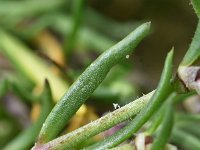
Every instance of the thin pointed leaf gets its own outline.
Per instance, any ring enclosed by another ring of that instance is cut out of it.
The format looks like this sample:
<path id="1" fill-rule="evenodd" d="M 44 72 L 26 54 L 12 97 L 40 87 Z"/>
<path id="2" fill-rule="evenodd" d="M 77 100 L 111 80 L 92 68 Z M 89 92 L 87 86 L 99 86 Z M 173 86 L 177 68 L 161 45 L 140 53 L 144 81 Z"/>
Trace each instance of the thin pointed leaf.
<path id="1" fill-rule="evenodd" d="M 155 91 L 153 91 L 143 96 L 124 106 L 112 112 L 107 114 L 99 119 L 96 120 L 78 129 L 60 137 L 53 140 L 45 144 L 41 145 L 38 149 L 48 148 L 49 150 L 52 149 L 72 149 L 78 145 L 79 144 L 96 135 L 101 132 L 106 130 L 126 120 L 135 115 L 147 104 L 149 100 L 152 96 Z"/>
<path id="2" fill-rule="evenodd" d="M 12 84 L 12 90 L 14 94 L 15 92 L 15 96 L 16 95 L 27 102 L 33 102 L 37 100 L 38 99 L 36 95 L 35 95 L 29 90 L 28 90 L 24 87 L 18 83 L 15 82 L 15 80 Z"/>
<path id="3" fill-rule="evenodd" d="M 101 150 L 105 149 L 112 148 L 118 145 L 124 141 L 129 138 L 142 127 L 142 126 L 156 111 L 162 104 L 171 92 L 172 88 L 170 82 L 170 80 L 172 76 L 172 64 L 173 54 L 173 50 L 169 52 L 166 59 L 165 64 L 161 78 L 158 87 L 156 91 L 152 97 L 147 105 L 141 111 L 128 125 L 109 137 L 100 142 L 97 143 L 85 149 L 90 150 Z"/>
<path id="4" fill-rule="evenodd" d="M 28 128 L 23 131 L 15 138 L 14 139 L 14 140 L 9 143 L 8 144 L 3 150 L 23 150 L 30 149 L 31 147 L 35 142 L 39 132 L 47 116 L 51 110 L 53 106 L 53 102 L 51 92 L 50 87 L 47 81 L 46 81 L 44 90 L 41 96 L 41 110 L 42 110 L 38 119 L 35 123 Z"/>
<path id="5" fill-rule="evenodd" d="M 193 38 L 190 46 L 183 59 L 180 65 L 181 66 L 189 66 L 191 65 L 199 58 L 200 54 L 200 41 L 199 43 L 200 39 L 200 21 L 199 21 L 197 26 L 195 34 Z"/>
<path id="6" fill-rule="evenodd" d="M 161 128 L 159 130 L 157 135 L 150 148 L 150 150 L 161 150 L 165 149 L 165 145 L 166 145 L 168 141 L 172 131 L 174 119 L 173 115 L 174 111 L 173 109 L 172 102 L 174 99 L 176 95 L 174 92 L 169 98 L 169 102 L 167 102 L 167 106 L 163 109 L 165 109 L 165 114 L 163 120 L 161 124 Z"/>
<path id="7" fill-rule="evenodd" d="M 139 43 L 149 32 L 150 27 L 150 23 L 145 23 L 139 27 L 120 42 L 109 49 L 97 58 L 80 76 L 65 94 L 53 109 L 45 122 L 45 126 L 41 130 L 38 143 L 45 143 L 51 140 L 56 137 L 70 119 L 80 107 L 94 91 L 98 86 L 104 79 L 111 68 L 116 64 L 126 59 L 126 55 L 129 55 L 133 50 Z"/>
<path id="8" fill-rule="evenodd" d="M 68 88 L 68 86 L 66 82 L 65 82 L 60 78 L 55 75 L 44 61 L 36 55 L 28 48 L 21 42 L 19 40 L 12 36 L 2 30 L 0 30 L 0 52 L 4 54 L 10 59 L 17 70 L 21 71 L 28 79 L 32 81 L 40 87 L 42 87 L 44 79 L 47 78 L 52 86 L 52 91 L 54 100 L 59 100 L 60 98 L 63 94 Z"/>
<path id="9" fill-rule="evenodd" d="M 55 0 L 46 0 L 40 1 L 42 0 L 30 0 L 26 1 L 0 1 L 0 16 L 6 16 L 10 18 L 11 17 L 15 18 L 17 16 L 30 16 L 28 17 L 36 15 L 53 10 L 54 10 L 63 5 L 66 2 L 63 0 L 59 0 L 53 1 Z M 6 17 L 5 19 L 7 19 Z"/>
<path id="10" fill-rule="evenodd" d="M 85 0 L 75 0 L 77 1 L 73 1 L 73 23 L 71 31 L 70 36 L 67 40 L 66 42 L 65 40 L 65 50 L 66 56 L 71 53 L 73 48 L 74 48 L 75 43 L 77 42 L 78 34 L 78 33 L 80 29 L 82 17 L 84 12 L 83 12 Z"/>
<path id="11" fill-rule="evenodd" d="M 173 131 L 172 136 L 172 141 L 178 145 L 184 148 L 184 149 L 191 150 L 199 150 L 200 148 L 200 139 L 199 141 L 198 137 L 196 137 L 185 131 L 181 130 L 177 128 L 176 127 Z"/>
<path id="12" fill-rule="evenodd" d="M 196 13 L 199 18 L 200 16 L 200 1 L 198 0 L 191 0 L 193 6 Z"/>

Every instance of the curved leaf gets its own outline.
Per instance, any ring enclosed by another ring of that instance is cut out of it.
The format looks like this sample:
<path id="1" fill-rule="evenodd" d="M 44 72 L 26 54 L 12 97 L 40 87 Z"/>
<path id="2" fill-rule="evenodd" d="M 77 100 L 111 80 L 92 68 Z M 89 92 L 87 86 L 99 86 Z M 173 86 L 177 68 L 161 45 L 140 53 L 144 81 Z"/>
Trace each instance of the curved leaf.
<path id="1" fill-rule="evenodd" d="M 129 55 L 133 50 L 139 43 L 149 32 L 150 27 L 150 23 L 145 23 L 139 27 L 120 42 L 109 49 L 101 55 L 85 70 L 64 95 L 54 108 L 50 114 L 45 122 L 45 126 L 41 130 L 39 137 L 39 143 L 45 143 L 51 140 L 56 137 L 66 124 L 69 120 L 86 100 L 94 91 L 98 86 L 104 79 L 109 71 L 113 66 L 121 61 L 126 59 L 126 55 Z"/>
<path id="2" fill-rule="evenodd" d="M 102 141 L 95 144 L 85 149 L 90 150 L 102 150 L 114 147 L 121 143 L 132 136 L 133 134 L 139 130 L 142 126 L 154 113 L 162 104 L 166 98 L 171 92 L 171 88 L 170 80 L 172 76 L 172 66 L 173 50 L 169 52 L 165 62 L 165 64 L 161 78 L 158 87 L 156 91 L 152 97 L 147 105 L 143 109 L 128 125 L 117 132 L 111 136 L 107 138 Z"/>

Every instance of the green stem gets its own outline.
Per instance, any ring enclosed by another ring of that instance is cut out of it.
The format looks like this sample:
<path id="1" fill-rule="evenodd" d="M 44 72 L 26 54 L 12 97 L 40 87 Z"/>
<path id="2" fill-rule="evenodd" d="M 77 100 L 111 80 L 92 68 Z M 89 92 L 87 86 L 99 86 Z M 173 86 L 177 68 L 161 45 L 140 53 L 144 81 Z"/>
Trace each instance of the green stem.
<path id="1" fill-rule="evenodd" d="M 114 111 L 107 114 L 99 119 L 92 122 L 78 129 L 60 137 L 53 140 L 45 144 L 40 146 L 38 149 L 42 150 L 43 149 L 47 149 L 51 150 L 56 149 L 63 149 L 61 148 L 67 149 L 71 149 L 75 147 L 79 144 L 85 141 L 93 136 L 114 126 L 126 120 L 135 115 L 147 104 L 149 100 L 152 96 L 154 92 L 154 90 L 146 95 L 143 95 L 143 96 L 124 106 Z"/>
<path id="2" fill-rule="evenodd" d="M 87 149 L 97 150 L 111 148 L 116 146 L 122 142 L 129 138 L 142 127 L 147 120 L 155 113 L 162 104 L 168 95 L 171 93 L 172 87 L 170 83 L 170 80 L 172 76 L 172 66 L 173 50 L 169 52 L 166 59 L 165 64 L 161 78 L 158 87 L 156 91 L 149 102 L 145 107 L 128 125 L 117 132 L 116 133 L 100 142 L 93 145 L 85 149 L 89 150 Z"/>
<path id="3" fill-rule="evenodd" d="M 145 23 L 139 27 L 120 42 L 109 49 L 97 58 L 79 77 L 64 95 L 53 109 L 47 118 L 45 122 L 46 125 L 42 127 L 39 137 L 38 144 L 42 144 L 48 142 L 56 137 L 70 119 L 80 107 L 94 91 L 98 86 L 104 79 L 111 68 L 116 64 L 126 59 L 126 55 L 129 55 L 133 50 L 139 43 L 149 32 L 150 27 L 150 23 Z"/>

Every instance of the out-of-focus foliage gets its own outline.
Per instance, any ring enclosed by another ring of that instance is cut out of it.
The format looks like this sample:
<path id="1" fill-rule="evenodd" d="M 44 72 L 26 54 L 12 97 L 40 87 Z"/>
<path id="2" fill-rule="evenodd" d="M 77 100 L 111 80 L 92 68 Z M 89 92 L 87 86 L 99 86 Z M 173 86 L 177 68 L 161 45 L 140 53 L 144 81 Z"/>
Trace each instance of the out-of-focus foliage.
<path id="1" fill-rule="evenodd" d="M 99 149 L 106 148 L 130 150 L 141 149 L 160 149 L 175 150 L 179 148 L 186 150 L 200 149 L 200 133 L 198 128 L 200 124 L 199 115 L 200 101 L 199 97 L 200 89 L 200 69 L 197 63 L 199 56 L 199 26 L 200 4 L 199 0 L 191 0 L 191 6 L 188 1 L 161 0 L 109 0 L 0 0 L 0 149 L 10 150 L 19 149 L 29 149 L 36 143 L 35 149 L 39 150 L 56 148 L 61 149 L 77 149 L 86 148 Z M 173 45 L 175 55 L 174 68 L 178 75 L 171 76 L 172 52 L 168 57 L 162 78 L 157 89 L 156 85 L 163 67 L 164 57 Z M 151 34 L 136 47 L 139 42 L 146 36 L 147 31 L 135 29 L 146 21 L 151 21 Z M 129 54 L 136 46 L 135 56 Z M 188 49 L 187 54 L 183 57 L 184 52 Z M 192 35 L 193 39 L 188 50 Z M 44 121 L 49 114 L 48 121 Z M 47 78 L 46 84 L 44 88 L 44 82 Z M 132 34 L 125 38 L 131 31 Z M 122 141 L 126 142 L 118 146 Z M 193 37 L 196 25 L 196 31 Z M 141 95 L 150 91 L 150 93 Z M 57 102 L 57 105 L 52 109 Z"/>

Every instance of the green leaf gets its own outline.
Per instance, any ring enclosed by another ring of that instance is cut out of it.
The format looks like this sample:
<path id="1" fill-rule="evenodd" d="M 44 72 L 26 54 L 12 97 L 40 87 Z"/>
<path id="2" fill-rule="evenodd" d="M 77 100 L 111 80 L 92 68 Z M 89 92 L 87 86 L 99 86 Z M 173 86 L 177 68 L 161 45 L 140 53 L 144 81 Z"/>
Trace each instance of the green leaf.
<path id="1" fill-rule="evenodd" d="M 103 52 L 110 47 L 116 43 L 116 42 L 100 33 L 96 32 L 90 28 L 86 27 L 87 26 L 83 26 L 79 28 L 81 29 L 80 30 L 77 38 L 77 45 L 81 47 L 82 48 L 92 48 L 98 52 Z M 67 17 L 64 15 L 60 14 L 60 15 L 55 16 L 53 20 L 53 24 L 51 24 L 51 27 L 57 31 L 62 35 L 66 37 L 69 33 L 70 34 L 72 26 L 72 19 L 73 18 Z M 50 15 L 49 17 L 51 17 Z M 48 21 L 48 18 L 47 19 Z"/>
<path id="2" fill-rule="evenodd" d="M 8 17 L 10 20 L 12 16 L 12 19 L 15 19 L 16 16 L 20 17 L 31 16 L 39 15 L 39 14 L 54 10 L 63 5 L 66 2 L 63 0 L 56 0 L 58 1 L 50 0 L 46 1 L 35 0 L 31 0 L 27 1 L 0 1 L 0 16 Z M 8 18 L 3 18 L 6 19 Z"/>
<path id="3" fill-rule="evenodd" d="M 8 80 L 5 79 L 5 80 L 0 81 L 0 98 L 4 96 L 6 93 L 8 89 L 8 83 L 9 85 Z"/>
<path id="4" fill-rule="evenodd" d="M 18 96 L 18 97 L 26 102 L 30 102 L 28 103 L 32 102 L 37 101 L 38 97 L 37 96 L 33 94 L 31 90 L 26 88 L 26 87 L 20 84 L 15 81 L 14 81 L 10 84 L 12 84 L 12 89 L 13 93 L 16 93 L 14 94 Z"/>
<path id="5" fill-rule="evenodd" d="M 167 106 L 163 109 L 165 110 L 165 114 L 163 120 L 161 124 L 161 126 L 150 148 L 150 150 L 161 150 L 165 149 L 165 145 L 166 145 L 168 141 L 172 131 L 174 119 L 173 115 L 174 111 L 173 109 L 172 102 L 174 99 L 176 95 L 174 92 L 173 94 L 171 94 L 169 98 L 169 102 L 167 102 Z"/>
<path id="6" fill-rule="evenodd" d="M 199 58 L 200 54 L 200 21 L 199 21 L 197 26 L 196 31 L 190 46 L 183 59 L 180 65 L 181 66 L 189 66 L 191 65 Z"/>
<path id="7" fill-rule="evenodd" d="M 187 150 L 199 150 L 200 148 L 200 142 L 199 138 L 194 136 L 187 132 L 179 129 L 177 128 L 176 127 L 173 131 L 172 136 L 172 142 L 175 143 L 181 147 Z"/>
<path id="8" fill-rule="evenodd" d="M 73 1 L 73 25 L 71 31 L 70 36 L 65 42 L 65 50 L 64 48 L 66 55 L 66 57 L 71 54 L 72 50 L 73 49 L 76 42 L 77 41 L 78 33 L 80 29 L 82 17 L 84 12 L 83 9 L 84 11 L 84 6 L 85 0 L 75 0 L 77 1 Z"/>
<path id="9" fill-rule="evenodd" d="M 84 126 L 65 135 L 59 137 L 47 143 L 40 146 L 40 148 L 44 148 L 63 149 L 72 149 L 76 147 L 78 145 L 82 143 L 92 137 L 126 120 L 130 118 L 135 116 L 147 104 L 155 91 L 155 90 L 147 94 L 120 108 L 110 113 L 109 113 L 102 117 Z"/>
<path id="10" fill-rule="evenodd" d="M 12 63 L 15 68 L 31 81 L 35 83 L 37 86 L 41 88 L 45 79 L 46 78 L 47 78 L 52 86 L 52 93 L 54 100 L 58 100 L 68 88 L 68 87 L 67 83 L 53 73 L 46 62 L 36 55 L 27 47 L 23 43 L 13 36 L 2 30 L 0 30 L 0 53 L 3 53 Z M 59 91 L 58 89 L 59 86 Z"/>
<path id="11" fill-rule="evenodd" d="M 97 150 L 110 148 L 114 147 L 118 145 L 124 141 L 129 138 L 142 127 L 143 124 L 157 111 L 164 101 L 168 96 L 171 93 L 172 87 L 170 83 L 170 80 L 172 76 L 172 66 L 173 50 L 169 52 L 166 59 L 164 68 L 162 74 L 161 79 L 159 83 L 158 87 L 156 91 L 152 97 L 147 105 L 141 111 L 128 125 L 109 137 L 100 142 L 97 143 L 85 149 L 90 150 Z"/>
<path id="12" fill-rule="evenodd" d="M 191 0 L 193 6 L 196 13 L 199 18 L 200 16 L 200 1 L 198 0 Z"/>
<path id="13" fill-rule="evenodd" d="M 9 143 L 8 144 L 3 150 L 23 150 L 30 149 L 31 147 L 35 142 L 39 132 L 46 118 L 53 107 L 53 101 L 50 87 L 48 82 L 46 79 L 45 86 L 45 87 L 40 99 L 41 99 L 41 112 L 39 117 L 37 121 L 31 125 L 31 126 L 24 130 L 16 137 Z"/>
<path id="14" fill-rule="evenodd" d="M 146 37 L 149 32 L 150 27 L 150 23 L 145 23 L 139 27 L 131 33 L 124 39 L 106 51 L 95 60 L 78 78 L 64 95 L 53 109 L 45 122 L 45 126 L 41 130 L 38 143 L 45 143 L 51 140 L 57 136 L 69 120 L 76 112 L 80 107 L 94 91 L 98 86 L 104 79 L 111 68 L 116 64 L 126 59 L 126 55 L 130 55 L 130 54 L 143 38 Z"/>

